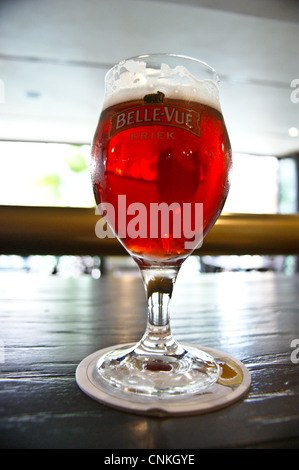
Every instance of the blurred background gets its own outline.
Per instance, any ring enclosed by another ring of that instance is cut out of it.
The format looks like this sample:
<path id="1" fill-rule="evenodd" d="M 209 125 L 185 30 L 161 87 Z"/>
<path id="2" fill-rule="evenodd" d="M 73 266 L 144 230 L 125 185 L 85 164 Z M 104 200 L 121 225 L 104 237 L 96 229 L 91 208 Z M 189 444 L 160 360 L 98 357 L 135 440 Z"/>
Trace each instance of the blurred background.
<path id="1" fill-rule="evenodd" d="M 93 208 L 94 204 L 89 172 L 89 148 L 103 102 L 105 74 L 109 68 L 122 59 L 145 53 L 170 52 L 195 57 L 212 65 L 219 74 L 221 103 L 233 150 L 234 170 L 231 190 L 224 209 L 225 213 L 271 214 L 296 214 L 299 209 L 298 183 L 299 159 L 299 1 L 293 0 L 136 0 L 0 0 L 0 224 L 4 223 L 1 206 L 27 206 Z M 26 256 L 0 251 L 0 271 L 42 272 L 67 276 L 90 275 L 99 278 L 105 270 L 113 273 L 134 272 L 135 266 L 130 257 L 90 256 L 63 256 L 30 254 Z M 272 270 L 293 273 L 297 268 L 295 256 L 246 255 L 194 256 L 186 264 L 188 272 L 208 272 L 254 270 Z"/>

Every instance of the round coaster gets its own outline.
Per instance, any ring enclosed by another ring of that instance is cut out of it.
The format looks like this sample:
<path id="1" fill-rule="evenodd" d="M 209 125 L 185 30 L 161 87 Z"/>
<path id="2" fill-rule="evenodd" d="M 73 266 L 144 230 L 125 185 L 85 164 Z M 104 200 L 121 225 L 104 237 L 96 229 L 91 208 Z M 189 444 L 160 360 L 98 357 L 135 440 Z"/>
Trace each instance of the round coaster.
<path id="1" fill-rule="evenodd" d="M 203 347 L 199 347 L 199 349 L 208 353 L 214 357 L 220 365 L 221 373 L 216 383 L 202 393 L 195 394 L 187 398 L 185 397 L 163 399 L 150 397 L 139 396 L 131 392 L 124 393 L 112 388 L 108 388 L 106 384 L 102 381 L 97 371 L 96 365 L 100 357 L 111 350 L 121 347 L 131 347 L 133 344 L 115 346 L 100 350 L 86 357 L 78 366 L 76 372 L 76 380 L 77 384 L 82 391 L 90 397 L 103 404 L 128 412 L 153 416 L 189 415 L 210 412 L 229 405 L 235 402 L 245 395 L 249 389 L 251 380 L 249 371 L 241 362 L 225 353 L 214 349 Z"/>

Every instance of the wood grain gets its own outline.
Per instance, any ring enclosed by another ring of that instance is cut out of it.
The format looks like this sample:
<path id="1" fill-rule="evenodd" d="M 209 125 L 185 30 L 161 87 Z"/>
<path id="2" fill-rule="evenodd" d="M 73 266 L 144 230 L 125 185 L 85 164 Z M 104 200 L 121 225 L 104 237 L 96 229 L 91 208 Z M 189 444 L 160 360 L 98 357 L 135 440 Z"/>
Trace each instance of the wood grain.
<path id="1" fill-rule="evenodd" d="M 133 276 L 113 277 L 107 276 L 96 280 L 86 276 L 74 279 L 26 274 L 0 277 L 0 295 L 1 343 L 4 347 L 3 361 L 0 365 L 0 448 L 181 449 L 225 448 L 297 448 L 299 443 L 299 363 L 291 362 L 291 341 L 299 336 L 299 277 L 268 273 L 221 273 L 179 277 L 171 306 L 173 333 L 179 341 L 213 347 L 224 351 L 245 363 L 252 374 L 252 385 L 247 397 L 234 405 L 205 415 L 163 419 L 138 416 L 108 408 L 90 399 L 80 391 L 75 382 L 75 368 L 83 358 L 97 350 L 114 344 L 139 340 L 145 328 L 145 297 L 141 280 Z"/>
<path id="2" fill-rule="evenodd" d="M 0 245 L 2 254 L 14 254 L 25 255 L 29 254 L 78 255 L 126 255 L 126 251 L 116 239 L 106 237 L 101 239 L 96 236 L 96 225 L 101 217 L 95 214 L 95 209 L 91 208 L 11 206 L 0 206 Z M 196 250 L 197 255 L 246 254 L 280 255 L 299 254 L 298 234 L 299 228 L 299 214 L 222 214 L 204 240 L 203 246 Z"/>

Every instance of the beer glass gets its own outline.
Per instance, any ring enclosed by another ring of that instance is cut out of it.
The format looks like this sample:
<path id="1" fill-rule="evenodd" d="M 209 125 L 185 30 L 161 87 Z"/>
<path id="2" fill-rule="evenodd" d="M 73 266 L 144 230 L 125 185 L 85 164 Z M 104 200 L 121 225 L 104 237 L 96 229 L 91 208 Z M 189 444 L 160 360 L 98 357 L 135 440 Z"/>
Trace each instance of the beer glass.
<path id="1" fill-rule="evenodd" d="M 220 363 L 204 348 L 181 344 L 172 335 L 168 308 L 177 276 L 183 262 L 201 243 L 218 218 L 228 195 L 231 166 L 231 148 L 219 101 L 217 73 L 208 64 L 192 58 L 170 54 L 153 54 L 131 58 L 117 64 L 106 75 L 104 104 L 93 141 L 91 172 L 95 199 L 101 213 L 115 235 L 138 265 L 144 283 L 148 307 L 146 332 L 138 343 L 111 347 L 97 357 L 92 374 L 94 382 L 110 396 L 136 404 L 150 404 L 155 407 L 193 397 L 201 398 L 218 381 L 222 371 Z M 118 319 L 121 325 L 121 305 Z M 106 227 L 103 222 L 103 238 Z"/>

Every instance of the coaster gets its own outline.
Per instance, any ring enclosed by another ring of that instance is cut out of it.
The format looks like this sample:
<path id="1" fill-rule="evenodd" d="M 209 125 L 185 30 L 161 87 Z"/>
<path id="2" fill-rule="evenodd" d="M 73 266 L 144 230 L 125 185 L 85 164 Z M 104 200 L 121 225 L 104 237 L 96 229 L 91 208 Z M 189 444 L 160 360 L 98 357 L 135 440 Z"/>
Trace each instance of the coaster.
<path id="1" fill-rule="evenodd" d="M 197 348 L 208 353 L 214 357 L 220 365 L 221 373 L 216 383 L 202 393 L 194 394 L 189 397 L 175 397 L 164 399 L 150 397 L 140 396 L 131 392 L 124 393 L 112 388 L 108 389 L 106 384 L 102 381 L 97 371 L 96 365 L 100 357 L 111 350 L 121 347 L 130 347 L 134 344 L 115 346 L 100 350 L 86 357 L 78 366 L 76 372 L 76 382 L 80 389 L 91 398 L 101 403 L 114 408 L 132 413 L 163 417 L 167 416 L 200 414 L 210 412 L 230 405 L 236 402 L 248 392 L 251 380 L 249 371 L 241 362 L 225 353 L 214 349 L 203 347 Z M 192 345 L 193 348 L 197 346 Z"/>

